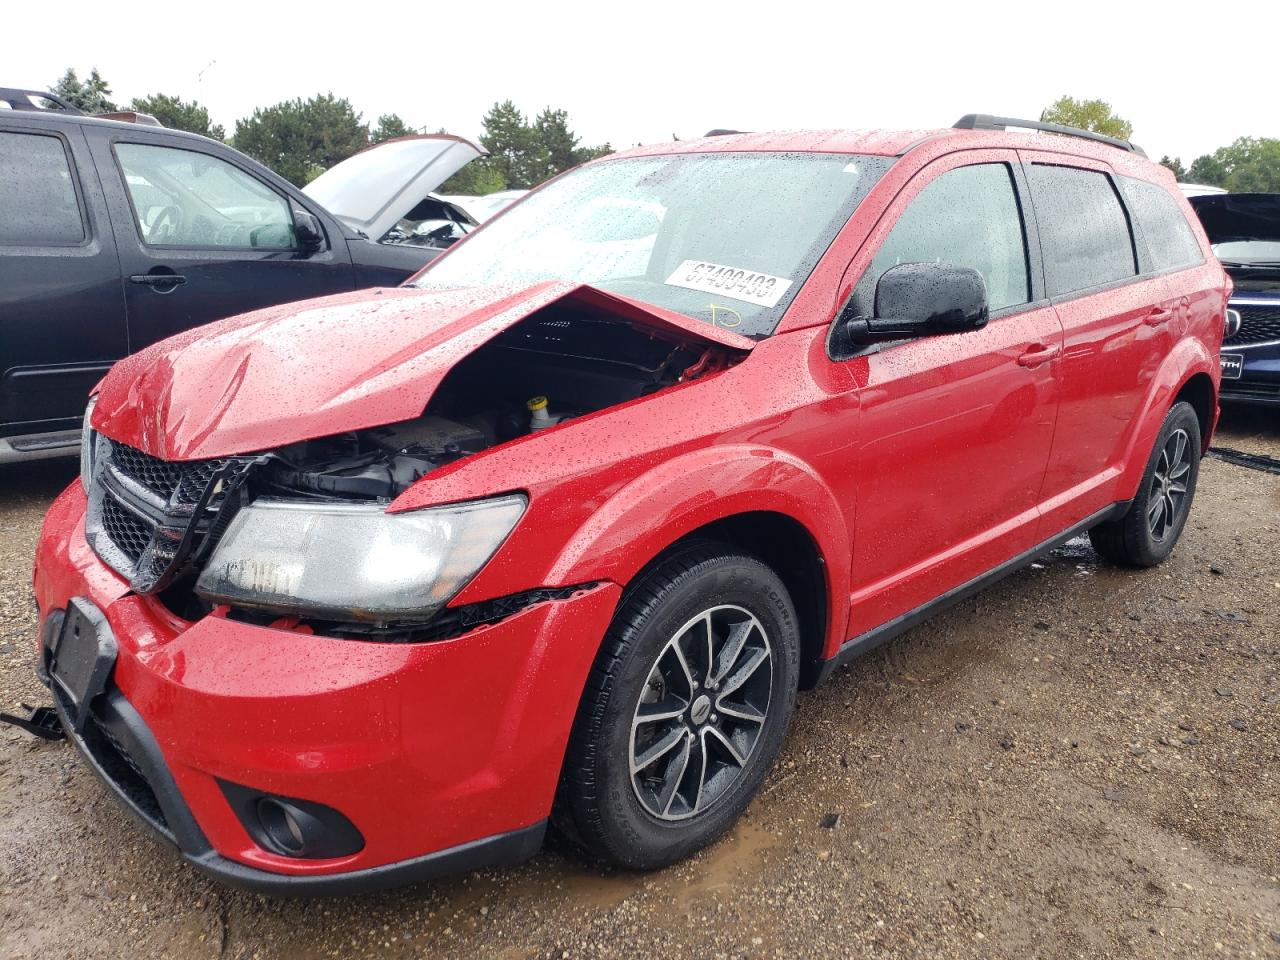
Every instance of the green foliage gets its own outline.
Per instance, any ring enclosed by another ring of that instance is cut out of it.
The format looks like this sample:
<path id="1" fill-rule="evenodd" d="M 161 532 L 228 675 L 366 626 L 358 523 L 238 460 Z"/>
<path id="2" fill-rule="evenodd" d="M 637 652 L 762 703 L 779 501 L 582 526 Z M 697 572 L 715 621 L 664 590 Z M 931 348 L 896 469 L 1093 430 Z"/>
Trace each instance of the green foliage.
<path id="1" fill-rule="evenodd" d="M 98 69 L 94 66 L 87 81 L 80 81 L 74 69 L 69 67 L 62 77 L 52 88 L 52 92 L 88 114 L 115 112 L 118 106 L 109 98 L 112 91 L 107 83 L 100 75 Z"/>
<path id="2" fill-rule="evenodd" d="M 1215 153 L 1198 157 L 1192 164 L 1187 176 L 1193 182 L 1223 187 L 1232 192 L 1280 192 L 1280 139 L 1241 137 L 1229 146 L 1219 148 Z"/>
<path id="3" fill-rule="evenodd" d="M 1159 160 L 1160 165 L 1164 166 L 1174 173 L 1176 179 L 1180 181 L 1186 181 L 1187 172 L 1179 158 L 1172 158 L 1167 155 Z"/>
<path id="4" fill-rule="evenodd" d="M 409 126 L 403 119 L 395 113 L 381 115 L 370 135 L 370 142 L 375 144 L 400 137 L 413 135 L 418 132 Z"/>
<path id="5" fill-rule="evenodd" d="M 511 100 L 493 104 L 482 120 L 484 131 L 479 140 L 490 155 L 470 164 L 443 185 L 440 192 L 479 195 L 503 189 L 530 188 L 580 163 L 612 152 L 611 146 L 580 147 L 578 138 L 569 127 L 567 111 L 546 107 L 531 124 Z"/>
<path id="6" fill-rule="evenodd" d="M 1099 99 L 1089 100 L 1080 100 L 1064 95 L 1043 111 L 1040 118 L 1041 122 L 1055 123 L 1078 128 L 1125 140 L 1132 137 L 1132 124 L 1113 113 L 1110 104 Z"/>
<path id="7" fill-rule="evenodd" d="M 251 117 L 237 122 L 232 144 L 238 149 L 253 157 L 298 186 L 302 186 L 330 167 L 351 156 L 369 144 L 369 129 L 346 99 L 336 98 L 330 93 L 305 100 L 298 99 L 255 110 Z"/>
<path id="8" fill-rule="evenodd" d="M 225 130 L 221 125 L 212 123 L 207 109 L 196 101 L 185 102 L 176 96 L 158 93 L 145 97 L 133 99 L 130 104 L 130 110 L 155 116 L 165 127 L 191 132 L 218 140 L 225 140 Z"/>

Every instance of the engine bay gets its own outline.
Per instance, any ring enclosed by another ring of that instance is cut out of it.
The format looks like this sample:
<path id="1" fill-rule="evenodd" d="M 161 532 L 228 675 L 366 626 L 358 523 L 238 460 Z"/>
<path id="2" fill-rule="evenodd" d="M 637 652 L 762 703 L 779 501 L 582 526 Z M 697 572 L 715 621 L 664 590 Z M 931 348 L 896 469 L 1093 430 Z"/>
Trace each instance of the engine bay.
<path id="1" fill-rule="evenodd" d="M 414 420 L 297 443 L 276 451 L 260 482 L 268 495 L 330 499 L 392 499 L 429 472 L 492 447 L 658 391 L 727 365 L 728 352 L 716 347 L 677 343 L 577 305 L 561 302 L 532 315 L 484 345 L 456 365 L 442 381 L 422 415 Z"/>

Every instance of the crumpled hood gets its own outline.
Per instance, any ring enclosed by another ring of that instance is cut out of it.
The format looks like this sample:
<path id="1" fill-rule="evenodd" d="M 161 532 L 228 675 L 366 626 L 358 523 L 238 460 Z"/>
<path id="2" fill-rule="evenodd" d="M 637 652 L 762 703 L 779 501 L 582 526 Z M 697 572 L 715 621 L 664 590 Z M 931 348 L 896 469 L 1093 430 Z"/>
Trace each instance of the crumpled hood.
<path id="1" fill-rule="evenodd" d="M 509 286 L 443 290 L 400 288 L 368 290 L 268 308 L 218 322 L 165 340 L 117 363 L 102 383 L 92 425 L 107 436 L 166 460 L 201 459 L 262 451 L 299 441 L 411 419 L 421 414 L 435 389 L 456 362 L 520 320 L 557 301 L 568 298 L 678 342 L 701 342 L 746 351 L 755 346 L 751 339 L 666 310 L 573 282 L 550 281 L 523 288 Z"/>

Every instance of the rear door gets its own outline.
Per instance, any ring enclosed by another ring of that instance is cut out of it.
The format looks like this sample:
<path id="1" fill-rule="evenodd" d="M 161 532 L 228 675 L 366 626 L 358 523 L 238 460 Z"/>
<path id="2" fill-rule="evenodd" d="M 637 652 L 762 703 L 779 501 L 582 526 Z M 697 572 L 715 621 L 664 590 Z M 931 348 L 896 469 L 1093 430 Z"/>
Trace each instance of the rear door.
<path id="1" fill-rule="evenodd" d="M 1065 340 L 1061 371 L 1061 404 L 1042 496 L 1041 540 L 1056 535 L 1110 505 L 1116 499 L 1115 484 L 1127 461 L 1127 450 L 1138 424 L 1135 416 L 1172 341 L 1172 331 L 1186 307 L 1165 278 L 1139 274 L 1138 247 L 1128 211 L 1113 173 L 1107 164 L 1059 154 L 1021 151 L 1036 213 L 1044 259 L 1046 288 L 1062 322 Z"/>
<path id="2" fill-rule="evenodd" d="M 0 438 L 76 430 L 90 389 L 114 361 L 127 353 L 125 314 L 115 250 L 108 217 L 79 123 L 52 124 L 48 119 L 7 112 L 0 116 Z M 13 442 L 14 447 L 58 443 L 57 436 Z M 28 455 L 39 452 L 34 448 L 20 451 Z"/>
<path id="3" fill-rule="evenodd" d="M 123 130 L 113 127 L 95 130 L 91 142 L 111 208 L 123 276 L 131 351 L 206 322 L 270 305 L 354 289 L 354 280 L 345 240 L 329 218 L 260 175 L 230 151 L 215 144 L 145 130 Z M 303 250 L 293 234 L 293 206 L 317 214 L 327 234 L 323 246 L 317 251 Z"/>
<path id="4" fill-rule="evenodd" d="M 972 151 L 943 158 L 918 173 L 886 213 L 863 249 L 877 251 L 853 288 L 858 312 L 870 314 L 878 276 L 897 263 L 935 261 L 976 268 L 986 280 L 992 318 L 983 330 L 896 343 L 865 350 L 847 361 L 859 390 L 859 435 L 866 438 L 856 463 L 856 515 L 851 632 L 855 636 L 919 607 L 1032 546 L 1038 516 L 1036 506 L 1053 435 L 1062 329 L 1041 291 L 1033 221 L 1023 213 L 1027 198 L 1014 151 Z"/>

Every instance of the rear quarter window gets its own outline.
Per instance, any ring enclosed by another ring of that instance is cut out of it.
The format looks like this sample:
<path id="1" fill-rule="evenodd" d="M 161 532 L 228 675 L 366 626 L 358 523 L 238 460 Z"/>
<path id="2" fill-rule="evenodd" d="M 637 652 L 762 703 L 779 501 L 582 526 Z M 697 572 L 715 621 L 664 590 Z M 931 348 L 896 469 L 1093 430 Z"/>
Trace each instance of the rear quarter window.
<path id="1" fill-rule="evenodd" d="M 1204 259 L 1200 246 L 1178 203 L 1166 190 L 1155 184 L 1129 177 L 1120 177 L 1120 184 L 1130 208 L 1142 232 L 1151 261 L 1151 271 L 1158 273 L 1165 272 L 1202 263 Z"/>
<path id="2" fill-rule="evenodd" d="M 63 142 L 56 136 L 0 131 L 0 243 L 34 245 L 76 245 L 83 241 L 86 234 L 70 165 Z"/>
<path id="3" fill-rule="evenodd" d="M 1135 248 L 1128 216 L 1110 177 L 1105 173 L 1073 167 L 1033 163 L 1029 174 L 1045 262 L 1047 287 L 1050 296 L 1063 296 L 1135 277 L 1138 272 Z"/>

